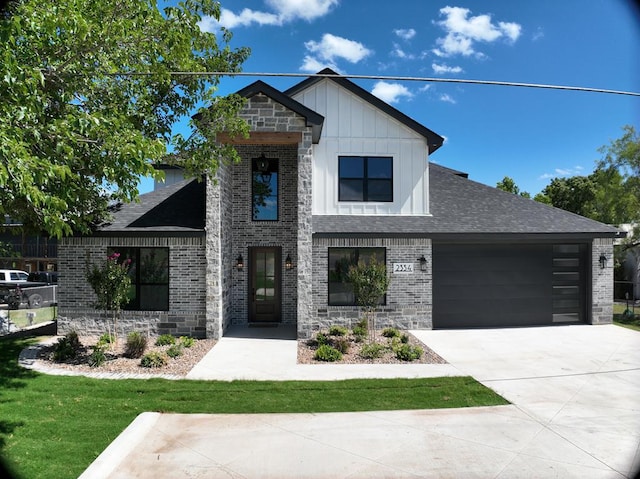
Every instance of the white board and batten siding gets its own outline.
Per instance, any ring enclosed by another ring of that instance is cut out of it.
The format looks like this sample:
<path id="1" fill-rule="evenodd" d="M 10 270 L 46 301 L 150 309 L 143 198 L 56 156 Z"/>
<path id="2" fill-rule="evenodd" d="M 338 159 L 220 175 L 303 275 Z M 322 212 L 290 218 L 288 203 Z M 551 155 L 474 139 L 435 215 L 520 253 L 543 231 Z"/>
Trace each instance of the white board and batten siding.
<path id="1" fill-rule="evenodd" d="M 314 146 L 313 179 L 313 215 L 429 215 L 428 180 L 428 147 L 425 139 L 396 120 L 330 80 L 324 80 L 295 96 L 297 101 L 325 117 L 320 143 Z M 393 157 L 393 202 L 338 202 L 338 156 L 376 156 Z"/>

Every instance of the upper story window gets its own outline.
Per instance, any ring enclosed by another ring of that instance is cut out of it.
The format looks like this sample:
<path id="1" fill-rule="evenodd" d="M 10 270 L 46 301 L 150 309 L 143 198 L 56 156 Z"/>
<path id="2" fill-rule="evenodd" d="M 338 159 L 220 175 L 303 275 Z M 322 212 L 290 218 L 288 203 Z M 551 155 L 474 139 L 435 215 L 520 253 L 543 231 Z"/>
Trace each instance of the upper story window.
<path id="1" fill-rule="evenodd" d="M 339 156 L 339 201 L 384 202 L 393 202 L 393 157 L 383 157 Z"/>
<path id="2" fill-rule="evenodd" d="M 279 177 L 278 170 L 278 160 L 267 158 L 263 154 L 261 157 L 252 159 L 252 220 L 257 221 L 278 221 L 278 201 L 279 203 L 278 186 Z"/>

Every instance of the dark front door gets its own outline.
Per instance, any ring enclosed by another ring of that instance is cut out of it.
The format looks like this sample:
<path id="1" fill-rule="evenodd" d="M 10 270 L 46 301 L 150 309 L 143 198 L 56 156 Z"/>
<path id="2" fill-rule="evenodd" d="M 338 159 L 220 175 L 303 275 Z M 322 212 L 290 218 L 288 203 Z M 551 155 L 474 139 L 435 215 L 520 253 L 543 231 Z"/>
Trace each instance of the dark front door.
<path id="1" fill-rule="evenodd" d="M 249 249 L 250 257 L 249 322 L 281 322 L 281 247 L 254 247 Z"/>

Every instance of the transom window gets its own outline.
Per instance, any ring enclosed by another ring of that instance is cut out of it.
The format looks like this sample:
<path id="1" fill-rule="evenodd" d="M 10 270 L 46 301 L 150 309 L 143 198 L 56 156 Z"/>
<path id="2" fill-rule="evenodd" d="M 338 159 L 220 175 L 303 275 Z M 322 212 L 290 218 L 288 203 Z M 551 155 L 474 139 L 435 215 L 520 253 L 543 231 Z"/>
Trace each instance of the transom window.
<path id="1" fill-rule="evenodd" d="M 351 266 L 357 265 L 360 260 L 368 263 L 371 258 L 375 258 L 378 263 L 386 264 L 386 248 L 329 248 L 328 253 L 328 304 L 335 306 L 348 305 L 346 306 L 356 305 L 356 302 L 351 283 L 347 281 L 347 275 Z M 386 304 L 386 295 L 381 299 L 380 304 Z"/>
<path id="2" fill-rule="evenodd" d="M 393 202 L 393 159 L 389 157 L 381 157 L 339 156 L 339 201 L 384 202 Z"/>
<path id="3" fill-rule="evenodd" d="M 255 221 L 278 221 L 278 182 L 279 178 L 278 171 L 278 160 L 267 158 L 263 155 L 252 160 L 252 219 Z"/>
<path id="4" fill-rule="evenodd" d="M 169 248 L 145 248 L 117 247 L 119 248 L 109 248 L 108 254 L 119 253 L 118 263 L 122 263 L 128 259 L 132 261 L 128 272 L 132 282 L 129 294 L 130 301 L 122 308 L 128 310 L 169 311 Z"/>

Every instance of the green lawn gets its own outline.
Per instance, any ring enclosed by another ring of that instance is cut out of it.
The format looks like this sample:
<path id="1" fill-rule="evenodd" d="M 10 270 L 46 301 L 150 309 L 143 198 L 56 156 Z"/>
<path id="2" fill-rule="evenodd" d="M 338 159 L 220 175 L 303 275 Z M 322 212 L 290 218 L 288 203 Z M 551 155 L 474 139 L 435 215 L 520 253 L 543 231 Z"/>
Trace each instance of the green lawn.
<path id="1" fill-rule="evenodd" d="M 145 411 L 185 413 L 290 413 L 442 408 L 501 405 L 509 402 L 469 377 L 414 379 L 362 380 L 316 382 L 297 381 L 277 382 L 238 381 L 230 382 L 207 381 L 129 380 L 102 380 L 79 377 L 48 376 L 18 367 L 17 356 L 30 340 L 0 339 L 0 454 L 20 478 L 75 478 L 118 436 L 137 415 Z"/>
<path id="2" fill-rule="evenodd" d="M 626 303 L 614 303 L 613 313 L 613 319 L 614 323 L 620 326 L 635 330 L 640 331 L 640 307 L 636 307 L 634 308 L 631 306 L 628 308 L 636 315 L 632 317 L 623 315 L 627 308 Z"/>

